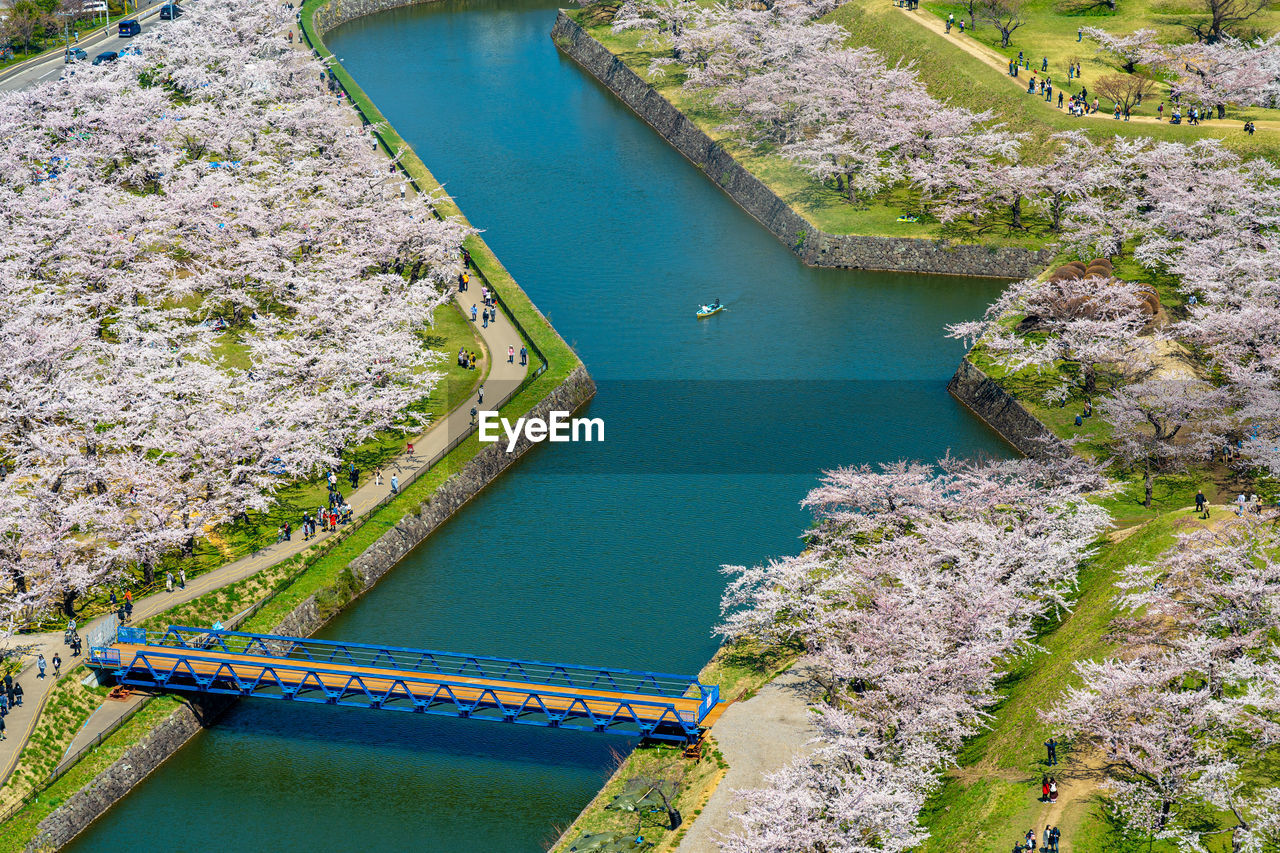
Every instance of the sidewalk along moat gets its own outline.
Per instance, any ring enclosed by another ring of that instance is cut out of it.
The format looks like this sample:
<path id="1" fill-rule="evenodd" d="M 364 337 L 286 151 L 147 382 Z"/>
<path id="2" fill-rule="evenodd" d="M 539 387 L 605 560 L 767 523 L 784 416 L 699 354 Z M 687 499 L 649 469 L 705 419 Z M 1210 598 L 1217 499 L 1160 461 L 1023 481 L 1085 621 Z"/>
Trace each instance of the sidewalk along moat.
<path id="1" fill-rule="evenodd" d="M 636 117 L 556 50 L 549 38 L 556 2 L 444 2 L 356 20 L 326 37 L 332 49 L 452 194 L 531 297 L 582 356 L 600 388 L 585 414 L 605 420 L 605 443 L 540 446 L 322 633 L 324 637 L 693 674 L 712 654 L 723 563 L 752 563 L 795 550 L 807 521 L 797 504 L 823 468 L 863 462 L 1009 452 L 999 439 L 946 394 L 945 385 L 964 350 L 941 336 L 943 323 L 979 315 L 1000 290 L 998 281 L 808 269 Z M 71 846 L 87 852 L 127 837 L 131 850 L 199 849 L 220 838 L 248 850 L 428 849 L 434 851 L 538 851 L 577 814 L 607 775 L 610 748 L 626 749 L 626 739 L 489 723 L 258 701 L 243 703 L 154 774 Z M 694 320 L 696 305 L 719 298 L 729 309 L 707 320 Z"/>

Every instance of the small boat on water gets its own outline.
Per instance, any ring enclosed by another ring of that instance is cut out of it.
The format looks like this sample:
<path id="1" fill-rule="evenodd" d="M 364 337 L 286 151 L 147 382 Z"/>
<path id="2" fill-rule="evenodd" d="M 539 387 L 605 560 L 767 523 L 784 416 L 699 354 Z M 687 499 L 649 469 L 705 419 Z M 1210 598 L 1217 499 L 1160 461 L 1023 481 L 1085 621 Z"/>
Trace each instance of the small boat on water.
<path id="1" fill-rule="evenodd" d="M 703 305 L 698 309 L 696 315 L 698 319 L 709 317 L 723 310 L 725 306 L 717 299 L 714 303 Z"/>

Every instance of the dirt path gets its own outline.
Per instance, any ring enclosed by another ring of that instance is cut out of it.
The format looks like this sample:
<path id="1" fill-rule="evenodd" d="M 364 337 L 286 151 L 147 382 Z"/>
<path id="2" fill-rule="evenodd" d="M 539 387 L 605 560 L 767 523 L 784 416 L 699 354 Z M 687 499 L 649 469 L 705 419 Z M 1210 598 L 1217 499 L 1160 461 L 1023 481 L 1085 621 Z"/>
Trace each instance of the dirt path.
<path id="1" fill-rule="evenodd" d="M 729 765 L 728 770 L 677 849 L 677 853 L 716 853 L 716 835 L 730 833 L 738 826 L 734 811 L 734 791 L 762 787 L 765 775 L 781 768 L 795 757 L 808 751 L 810 742 L 816 734 L 812 726 L 809 705 L 814 699 L 809 695 L 811 682 L 804 674 L 804 666 L 801 662 L 765 686 L 751 699 L 733 704 L 715 724 L 713 732 L 717 744 Z"/>
<path id="2" fill-rule="evenodd" d="M 908 10 L 903 7 L 894 7 L 905 17 L 933 33 L 951 41 L 967 53 L 1005 76 L 1011 86 L 1025 93 L 1027 77 L 1014 78 L 1008 75 L 1009 60 L 985 44 L 967 34 L 961 34 L 955 26 L 950 34 L 946 33 L 945 21 L 929 12 L 921 10 Z M 1255 128 L 1260 131 L 1280 131 L 1280 120 L 1255 121 Z M 1153 116 L 1132 116 L 1129 123 L 1162 124 L 1168 122 Z M 1080 118 L 1084 120 L 1105 121 L 1116 121 L 1112 114 L 1099 111 Z M 1037 98 L 1046 105 L 1046 109 L 1058 110 L 1052 103 L 1043 101 L 1042 96 L 1029 94 L 1028 97 Z M 1213 119 L 1220 124 L 1225 120 Z"/>

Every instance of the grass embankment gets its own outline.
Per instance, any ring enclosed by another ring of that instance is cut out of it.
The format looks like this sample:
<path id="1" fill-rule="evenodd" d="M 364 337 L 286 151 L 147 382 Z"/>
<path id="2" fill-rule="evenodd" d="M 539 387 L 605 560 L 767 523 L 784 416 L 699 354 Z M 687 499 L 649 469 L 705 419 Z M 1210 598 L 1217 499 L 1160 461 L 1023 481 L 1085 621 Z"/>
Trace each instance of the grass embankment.
<path id="1" fill-rule="evenodd" d="M 1043 650 L 1017 662 L 1000 684 L 1001 700 L 994 710 L 989 729 L 969 742 L 959 759 L 961 765 L 949 775 L 942 790 L 929 803 L 921 819 L 933 836 L 922 848 L 923 853 L 963 850 L 973 853 L 1006 853 L 1030 827 L 1041 833 L 1047 821 L 1062 829 L 1065 849 L 1080 851 L 1122 851 L 1130 847 L 1108 821 L 1103 799 L 1091 790 L 1097 779 L 1082 768 L 1084 756 L 1073 756 L 1068 745 L 1059 746 L 1060 765 L 1050 770 L 1046 765 L 1044 743 L 1053 732 L 1040 718 L 1065 688 L 1080 683 L 1073 669 L 1074 661 L 1100 658 L 1116 651 L 1106 636 L 1117 611 L 1114 584 L 1122 566 L 1150 561 L 1172 544 L 1177 533 L 1202 525 L 1193 512 L 1184 508 L 1160 515 L 1122 539 L 1103 542 L 1098 554 L 1082 568 L 1075 607 L 1061 621 L 1046 625 L 1037 640 Z M 1050 805 L 1039 802 L 1041 777 L 1046 773 L 1057 773 L 1059 780 L 1072 779 L 1053 813 Z"/>
<path id="2" fill-rule="evenodd" d="M 150 626 L 173 623 L 204 624 L 236 614 L 265 593 L 273 597 L 239 628 L 248 631 L 269 631 L 310 595 L 315 595 L 323 612 L 334 613 L 359 593 L 347 565 L 406 515 L 416 513 L 441 483 L 475 456 L 482 447 L 474 434 L 438 464 L 403 490 L 400 495 L 371 514 L 351 534 L 323 549 L 318 548 L 240 582 L 208 594 L 148 621 Z M 466 241 L 474 264 L 500 296 L 525 333 L 532 354 L 535 347 L 547 358 L 547 370 L 530 382 L 500 410 L 505 417 L 514 418 L 525 413 L 554 390 L 581 363 L 574 351 L 563 341 L 482 240 L 476 235 Z M 162 696 L 151 701 L 131 719 L 3 825 L 0 835 L 0 853 L 22 850 L 35 833 L 39 822 L 140 740 L 182 703 L 176 697 Z M 419 158 L 387 124 L 382 134 L 393 150 L 405 148 L 404 166 L 426 192 L 440 187 Z M 367 116 L 374 122 L 386 121 L 340 65 L 332 69 Z M 315 6 L 304 9 L 303 23 L 323 56 L 331 55 L 310 29 Z M 58 730 L 78 730 L 88 713 L 70 716 Z M 451 200 L 436 205 L 443 216 L 463 216 Z M 84 669 L 70 672 L 64 679 L 79 679 Z"/>
<path id="3" fill-rule="evenodd" d="M 33 802 L 3 824 L 3 830 L 0 834 L 0 853 L 16 853 L 23 850 L 36 834 L 38 824 L 50 813 L 86 785 L 121 756 L 125 751 L 143 738 L 156 726 L 182 705 L 180 700 L 171 696 L 161 696 L 149 702 L 108 739 L 71 768 Z"/>
<path id="4" fill-rule="evenodd" d="M 1123 0 L 1113 9 L 1093 0 L 1027 0 L 1021 8 L 1025 23 L 1013 33 L 1009 47 L 1002 47 L 999 30 L 981 20 L 977 29 L 971 28 L 967 5 L 946 0 L 925 0 L 921 7 L 943 20 L 950 14 L 966 22 L 966 34 L 1008 60 L 1016 58 L 1021 50 L 1031 63 L 1031 69 L 1020 72 L 1024 82 L 1033 73 L 1040 79 L 1043 59 L 1048 58 L 1048 75 L 1069 93 L 1080 91 L 1081 80 L 1067 81 L 1067 64 L 1078 61 L 1082 66 L 1083 84 L 1091 89 L 1099 77 L 1125 72 L 1114 59 L 1096 53 L 1096 44 L 1087 39 L 1077 42 L 1077 30 L 1082 27 L 1095 27 L 1122 36 L 1144 28 L 1155 29 L 1159 42 L 1173 44 L 1194 41 L 1194 36 L 1185 24 L 1200 22 L 1203 5 L 1192 0 Z M 1200 128 L 1165 125 L 1171 138 L 1195 129 L 1244 136 L 1240 126 L 1245 120 L 1268 121 L 1280 120 L 1280 111 L 1255 108 L 1232 108 L 1227 111 L 1229 126 L 1215 127 L 1216 121 Z M 1267 7 L 1237 31 L 1247 38 L 1254 32 L 1273 33 L 1280 29 L 1280 12 Z M 1170 117 L 1169 84 L 1157 76 L 1157 94 L 1131 113 L 1136 116 L 1156 116 L 1158 103 L 1165 101 L 1165 118 Z"/>
<path id="5" fill-rule="evenodd" d="M 919 213 L 915 194 L 905 188 L 894 188 L 865 203 L 851 203 L 843 193 L 810 177 L 800 167 L 780 157 L 768 146 L 757 149 L 737 143 L 728 132 L 720 129 L 730 116 L 713 104 L 710 94 L 685 91 L 682 86 L 686 75 L 677 65 L 668 66 L 665 75 L 651 79 L 647 69 L 654 58 L 668 55 L 670 51 L 640 48 L 641 33 L 634 31 L 614 34 L 608 24 L 591 24 L 597 18 L 590 9 L 568 11 L 569 16 L 663 96 L 814 227 L 827 233 L 934 239 L 947 237 L 957 241 L 1039 248 L 1048 236 L 1031 214 L 1026 218 L 1034 230 L 1009 234 L 1003 231 L 979 233 L 961 223 L 945 227 L 925 216 L 918 222 L 898 222 L 899 215 Z"/>
<path id="6" fill-rule="evenodd" d="M 933 96 L 978 112 L 992 110 L 995 120 L 1030 136 L 1027 146 L 1032 153 L 1045 147 L 1054 134 L 1079 129 L 1100 140 L 1116 135 L 1186 142 L 1216 137 L 1243 156 L 1280 157 L 1280 133 L 1262 132 L 1250 137 L 1239 129 L 1243 120 L 1280 117 L 1280 110 L 1231 111 L 1233 122 L 1212 122 L 1199 126 L 1081 120 L 1011 85 L 1006 74 L 968 53 L 951 40 L 925 29 L 884 0 L 851 0 L 825 18 L 850 31 L 850 44 L 876 49 L 890 63 L 911 62 L 928 92 Z M 853 203 L 830 185 L 820 183 L 767 147 L 756 149 L 737 143 L 722 127 L 729 115 L 712 104 L 710 95 L 683 90 L 685 76 L 678 66 L 668 66 L 665 75 L 651 79 L 647 71 L 652 60 L 669 52 L 638 46 L 643 35 L 634 31 L 614 34 L 599 6 L 569 12 L 570 17 L 647 82 L 810 223 L 826 233 L 921 238 L 949 238 L 959 242 L 1039 248 L 1055 239 L 1046 222 L 1031 211 L 1024 216 L 1027 231 L 1015 232 L 1000 228 L 978 231 L 961 222 L 943 226 L 926 215 L 914 223 L 896 221 L 899 215 L 918 213 L 917 197 L 902 186 L 881 194 L 866 203 Z M 1107 61 L 1094 58 L 1092 48 L 1079 52 L 1085 67 L 1085 85 L 1108 71 Z M 1051 58 L 1051 75 L 1065 81 L 1065 70 L 1053 74 L 1053 61 L 1062 68 L 1077 52 L 1065 51 L 1060 59 Z M 1028 6 L 1036 16 L 1054 0 L 1036 0 Z M 934 10 L 943 16 L 957 8 L 939 2 Z M 1158 98 L 1138 111 L 1154 111 Z M 1076 24 L 1069 28 L 1073 42 Z"/>
<path id="7" fill-rule="evenodd" d="M 563 853 L 582 835 L 615 832 L 639 833 L 653 845 L 651 853 L 669 853 L 677 848 L 729 767 L 715 744 L 714 737 L 708 735 L 699 761 L 684 758 L 680 748 L 662 745 L 642 745 L 625 757 L 619 756 L 619 763 L 610 779 L 563 834 L 563 840 L 551 848 L 550 853 Z M 763 651 L 748 644 L 721 648 L 699 674 L 700 683 L 720 686 L 722 701 L 746 701 L 758 690 L 793 664 L 796 658 L 794 653 L 777 650 Z M 674 782 L 673 807 L 682 814 L 683 824 L 671 831 L 666 812 L 642 814 L 605 808 L 634 780 Z"/>
<path id="8" fill-rule="evenodd" d="M 824 19 L 841 25 L 851 33 L 853 43 L 878 50 L 891 64 L 899 60 L 912 63 L 929 94 L 975 111 L 990 110 L 1011 129 L 1030 134 L 1032 150 L 1053 134 L 1078 129 L 1101 141 L 1117 135 L 1190 143 L 1203 138 L 1218 138 L 1243 156 L 1280 156 L 1280 133 L 1260 132 L 1252 137 L 1242 132 L 1243 113 L 1232 112 L 1232 122 L 1211 122 L 1198 126 L 1130 122 L 1076 118 L 1048 103 L 1041 96 L 1024 93 L 1028 72 L 1022 71 L 1023 90 L 1011 84 L 1005 72 L 990 66 L 961 48 L 953 39 L 937 34 L 914 22 L 887 0 L 851 0 Z M 1093 48 L 1080 44 L 1085 86 L 1091 86 L 1107 65 L 1103 60 L 1093 60 Z M 1052 56 L 1050 74 L 1057 87 L 1066 86 L 1065 58 L 1055 69 Z M 938 3 L 935 10 L 944 17 L 960 7 Z M 1050 4 L 1054 0 L 1030 0 L 1028 7 Z M 1139 112 L 1156 109 L 1158 99 L 1147 103 Z M 988 27 L 977 32 L 981 38 L 993 31 Z M 1016 56 L 1020 45 L 1015 42 L 1011 55 Z M 1074 41 L 1076 27 L 1072 25 L 1070 38 Z M 1264 111 L 1280 118 L 1280 111 Z M 1067 86 L 1068 93 L 1080 88 Z M 1037 63 L 1042 53 L 1032 58 Z"/>

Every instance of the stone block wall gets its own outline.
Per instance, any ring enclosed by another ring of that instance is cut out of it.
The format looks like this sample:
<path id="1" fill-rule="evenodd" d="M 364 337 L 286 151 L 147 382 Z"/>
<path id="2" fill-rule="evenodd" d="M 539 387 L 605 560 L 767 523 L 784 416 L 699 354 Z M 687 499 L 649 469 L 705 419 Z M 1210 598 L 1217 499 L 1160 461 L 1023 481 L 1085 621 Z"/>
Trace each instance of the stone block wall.
<path id="1" fill-rule="evenodd" d="M 947 385 L 950 392 L 1024 455 L 1035 457 L 1051 452 L 1070 452 L 1065 444 L 1009 394 L 966 357 Z"/>

